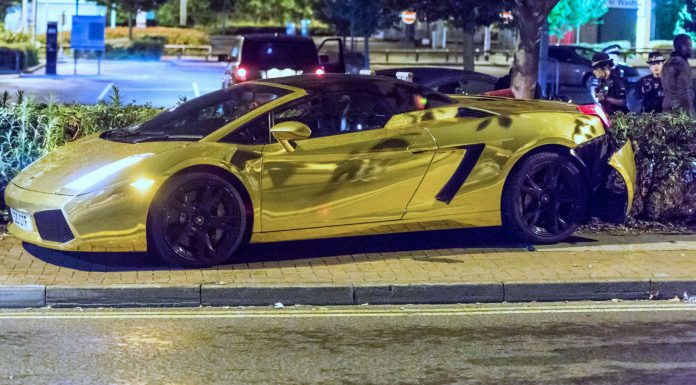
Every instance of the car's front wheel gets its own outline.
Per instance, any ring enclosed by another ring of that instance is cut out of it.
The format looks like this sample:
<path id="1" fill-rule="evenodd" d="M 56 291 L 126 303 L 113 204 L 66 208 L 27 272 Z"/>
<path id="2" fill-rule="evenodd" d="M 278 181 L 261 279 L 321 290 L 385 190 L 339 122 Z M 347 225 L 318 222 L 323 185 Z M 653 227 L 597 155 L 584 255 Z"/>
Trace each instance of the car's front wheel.
<path id="1" fill-rule="evenodd" d="M 153 203 L 148 224 L 149 248 L 171 264 L 188 267 L 208 267 L 222 263 L 229 259 L 238 249 L 244 240 L 247 227 L 247 218 L 243 199 L 233 185 L 226 180 L 216 175 L 202 172 L 193 172 L 176 177 L 165 185 Z"/>
<path id="2" fill-rule="evenodd" d="M 588 184 L 580 168 L 567 156 L 552 152 L 543 152 L 527 157 L 511 172 L 504 189 L 501 206 L 503 225 L 511 234 L 522 240 L 532 243 L 553 243 L 561 241 L 571 235 L 586 217 L 588 202 Z"/>

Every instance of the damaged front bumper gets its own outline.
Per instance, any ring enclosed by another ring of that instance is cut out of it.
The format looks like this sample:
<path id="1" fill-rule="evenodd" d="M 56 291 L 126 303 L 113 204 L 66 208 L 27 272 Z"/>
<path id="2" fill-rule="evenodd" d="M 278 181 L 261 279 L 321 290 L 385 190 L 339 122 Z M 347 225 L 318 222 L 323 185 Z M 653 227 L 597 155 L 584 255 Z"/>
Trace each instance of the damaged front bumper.
<path id="1" fill-rule="evenodd" d="M 636 167 L 632 143 L 628 141 L 616 151 L 611 142 L 611 138 L 607 134 L 579 146 L 573 151 L 576 156 L 584 165 L 587 171 L 591 186 L 590 216 L 594 216 L 606 222 L 620 224 L 625 222 L 631 209 L 635 192 L 636 176 Z"/>

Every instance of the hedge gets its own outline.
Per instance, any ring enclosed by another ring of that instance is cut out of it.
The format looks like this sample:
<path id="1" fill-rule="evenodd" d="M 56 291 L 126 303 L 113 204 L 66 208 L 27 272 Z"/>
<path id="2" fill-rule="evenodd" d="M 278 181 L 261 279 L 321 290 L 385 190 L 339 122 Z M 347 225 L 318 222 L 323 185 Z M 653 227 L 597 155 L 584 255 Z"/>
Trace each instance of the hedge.
<path id="1" fill-rule="evenodd" d="M 110 104 L 85 105 L 73 104 L 62 105 L 51 101 L 39 103 L 32 99 L 24 98 L 21 93 L 13 97 L 6 92 L 0 95 L 0 193 L 4 193 L 4 188 L 11 179 L 25 167 L 38 158 L 69 141 L 103 130 L 125 127 L 152 117 L 161 110 L 148 106 L 122 105 L 119 99 L 118 89 L 114 89 L 115 94 Z M 0 207 L 4 206 L 3 199 L 0 199 Z"/>
<path id="2" fill-rule="evenodd" d="M 684 113 L 663 113 L 665 114 L 621 115 L 614 116 L 612 131 L 616 140 L 621 143 L 630 137 L 634 145 L 638 170 L 637 190 L 632 213 L 633 218 L 665 223 L 690 224 L 696 222 L 696 120 Z M 22 98 L 21 93 L 12 103 L 8 94 L 0 94 L 0 191 L 23 168 L 42 155 L 67 142 L 101 130 L 124 127 L 151 117 L 161 111 L 148 106 L 121 105 L 117 88 L 111 104 L 83 105 L 74 104 L 60 105 L 52 102 L 42 103 Z"/>
<path id="3" fill-rule="evenodd" d="M 646 114 L 639 115 L 629 114 L 619 114 L 612 118 L 612 131 L 619 142 L 631 138 L 634 145 L 637 168 L 637 189 L 632 216 L 639 219 L 669 223 L 696 224 L 696 119 L 682 112 L 678 113 Z"/>

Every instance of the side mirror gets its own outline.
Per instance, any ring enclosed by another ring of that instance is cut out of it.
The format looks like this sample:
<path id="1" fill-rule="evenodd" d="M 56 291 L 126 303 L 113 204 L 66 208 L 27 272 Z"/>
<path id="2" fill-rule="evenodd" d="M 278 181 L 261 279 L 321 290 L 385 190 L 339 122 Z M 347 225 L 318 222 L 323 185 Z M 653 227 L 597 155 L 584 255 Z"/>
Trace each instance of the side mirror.
<path id="1" fill-rule="evenodd" d="M 296 121 L 286 121 L 277 124 L 272 127 L 270 131 L 274 138 L 289 152 L 293 152 L 294 148 L 289 141 L 305 139 L 311 136 L 311 129 L 303 123 Z"/>
<path id="2" fill-rule="evenodd" d="M 320 64 L 325 65 L 323 64 L 328 64 L 330 63 L 330 59 L 329 55 L 319 55 L 319 60 Z"/>

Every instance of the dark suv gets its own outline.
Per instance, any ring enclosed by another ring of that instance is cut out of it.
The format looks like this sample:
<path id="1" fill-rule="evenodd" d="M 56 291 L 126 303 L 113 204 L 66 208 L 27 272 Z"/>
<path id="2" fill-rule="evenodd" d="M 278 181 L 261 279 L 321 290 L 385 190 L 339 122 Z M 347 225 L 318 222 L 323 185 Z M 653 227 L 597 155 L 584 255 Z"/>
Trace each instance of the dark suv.
<path id="1" fill-rule="evenodd" d="M 342 39 L 338 38 L 324 39 L 318 49 L 311 38 L 299 36 L 278 34 L 256 34 L 235 37 L 229 56 L 229 62 L 223 78 L 223 88 L 245 81 L 314 73 L 345 73 L 345 68 Z"/>

